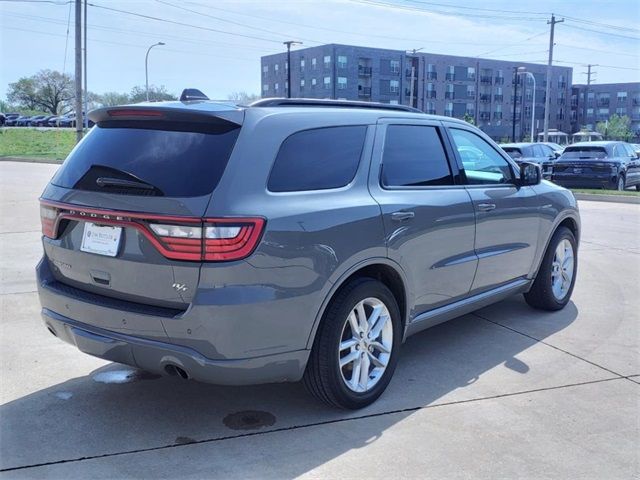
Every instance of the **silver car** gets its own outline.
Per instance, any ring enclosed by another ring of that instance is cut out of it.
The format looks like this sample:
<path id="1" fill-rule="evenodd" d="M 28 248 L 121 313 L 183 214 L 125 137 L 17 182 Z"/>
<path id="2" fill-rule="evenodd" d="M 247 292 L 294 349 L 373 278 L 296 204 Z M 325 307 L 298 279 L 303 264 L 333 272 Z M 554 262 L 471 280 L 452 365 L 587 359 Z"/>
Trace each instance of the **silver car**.
<path id="1" fill-rule="evenodd" d="M 230 385 L 303 380 L 311 393 L 332 406 L 355 409 L 369 405 L 383 393 L 393 375 L 403 341 L 416 332 L 519 293 L 533 308 L 559 310 L 569 302 L 576 276 L 580 220 L 575 198 L 569 191 L 541 179 L 540 166 L 528 163 L 517 164 L 476 127 L 451 118 L 426 115 L 408 107 L 367 103 L 294 99 L 266 99 L 246 107 L 210 101 L 192 93 L 181 101 L 106 108 L 89 113 L 96 125 L 76 147 L 41 195 L 44 256 L 36 268 L 44 325 L 54 335 L 90 355 L 156 372 L 207 382 Z"/>

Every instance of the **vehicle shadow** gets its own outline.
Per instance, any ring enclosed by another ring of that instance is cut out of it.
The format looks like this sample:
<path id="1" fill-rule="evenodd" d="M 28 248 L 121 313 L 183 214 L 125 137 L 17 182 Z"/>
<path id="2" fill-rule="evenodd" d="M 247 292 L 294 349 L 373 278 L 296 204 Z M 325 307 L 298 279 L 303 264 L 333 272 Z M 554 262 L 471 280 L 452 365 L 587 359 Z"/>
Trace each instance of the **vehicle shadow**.
<path id="1" fill-rule="evenodd" d="M 84 377 L 74 378 L 0 406 L 0 469 L 97 456 L 226 438 L 250 433 L 302 427 L 375 415 L 376 422 L 359 421 L 347 438 L 333 438 L 320 449 L 306 448 L 303 454 L 275 464 L 273 459 L 265 464 L 277 470 L 264 470 L 260 463 L 260 455 L 247 451 L 233 461 L 237 476 L 259 476 L 296 477 L 351 450 L 363 447 L 380 437 L 386 429 L 411 415 L 413 410 L 429 406 L 562 385 L 571 373 L 591 367 L 538 342 L 570 325 L 577 318 L 578 309 L 572 302 L 561 312 L 547 313 L 532 311 L 519 296 L 491 307 L 510 320 L 509 329 L 494 323 L 485 312 L 467 315 L 413 336 L 404 344 L 400 361 L 393 380 L 386 392 L 374 405 L 359 411 L 340 411 L 323 406 L 308 395 L 299 383 L 245 387 L 223 387 L 147 374 L 113 363 Z M 137 476 L 130 463 L 132 457 L 125 457 L 122 474 L 110 470 L 110 476 Z M 540 319 L 536 332 L 538 340 L 515 332 Z M 213 463 L 223 461 L 226 442 L 216 442 Z M 170 470 L 156 464 L 155 477 L 172 476 Z M 196 462 L 182 467 L 186 475 Z M 395 415 L 378 415 L 391 412 Z"/>

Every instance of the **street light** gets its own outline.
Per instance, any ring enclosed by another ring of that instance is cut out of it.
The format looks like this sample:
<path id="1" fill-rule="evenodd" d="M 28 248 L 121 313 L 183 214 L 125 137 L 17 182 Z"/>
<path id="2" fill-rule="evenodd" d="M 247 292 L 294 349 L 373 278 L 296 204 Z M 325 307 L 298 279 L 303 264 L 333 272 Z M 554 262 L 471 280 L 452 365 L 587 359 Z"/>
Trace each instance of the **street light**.
<path id="1" fill-rule="evenodd" d="M 518 75 L 524 74 L 528 76 L 532 79 L 533 83 L 532 109 L 531 128 L 531 132 L 530 134 L 531 138 L 530 140 L 533 144 L 534 140 L 534 133 L 535 111 L 535 105 L 536 83 L 535 76 L 531 72 L 527 71 L 525 67 L 518 67 L 517 72 Z"/>
<path id="2" fill-rule="evenodd" d="M 302 45 L 302 42 L 298 41 L 290 41 L 292 40 L 283 42 L 283 44 L 287 46 L 287 98 L 291 98 L 291 62 L 290 51 L 292 45 Z"/>
<path id="3" fill-rule="evenodd" d="M 158 42 L 158 43 L 151 45 L 148 49 L 146 53 L 145 59 L 145 63 L 146 93 L 146 100 L 149 101 L 149 91 L 148 72 L 148 59 L 149 53 L 152 48 L 156 46 L 162 46 L 166 44 L 163 42 Z"/>

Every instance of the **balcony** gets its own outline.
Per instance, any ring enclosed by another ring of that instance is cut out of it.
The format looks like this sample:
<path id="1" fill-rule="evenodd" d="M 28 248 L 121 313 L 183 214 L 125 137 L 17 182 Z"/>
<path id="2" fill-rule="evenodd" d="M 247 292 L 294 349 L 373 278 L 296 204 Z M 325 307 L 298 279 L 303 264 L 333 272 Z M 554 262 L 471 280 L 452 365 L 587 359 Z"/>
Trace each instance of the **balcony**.
<path id="1" fill-rule="evenodd" d="M 494 112 L 493 116 L 494 120 L 501 120 L 502 118 L 502 112 Z"/>
<path id="2" fill-rule="evenodd" d="M 490 112 L 481 112 L 480 115 L 480 120 L 485 121 L 486 121 L 490 120 L 491 116 Z"/>
<path id="3" fill-rule="evenodd" d="M 372 67 L 362 66 L 364 65 L 359 65 L 358 68 L 358 75 L 363 76 L 371 76 L 372 74 Z"/>
<path id="4" fill-rule="evenodd" d="M 476 98 L 476 94 L 475 91 L 467 91 L 467 96 L 466 94 L 467 99 L 474 99 Z"/>
<path id="5" fill-rule="evenodd" d="M 453 73 L 447 73 L 445 77 L 446 81 L 455 81 L 455 74 Z"/>
<path id="6" fill-rule="evenodd" d="M 480 79 L 480 83 L 486 85 L 490 85 L 492 84 L 492 80 L 491 76 L 481 76 Z"/>
<path id="7" fill-rule="evenodd" d="M 497 102 L 502 102 L 504 97 L 500 94 L 496 94 L 495 96 L 494 94 L 494 101 Z"/>
<path id="8" fill-rule="evenodd" d="M 451 100 L 455 98 L 455 93 L 451 91 L 452 92 L 445 92 L 445 99 L 449 99 Z"/>
<path id="9" fill-rule="evenodd" d="M 609 107 L 610 103 L 610 100 L 608 99 L 599 99 L 597 103 L 597 106 L 600 107 Z"/>
<path id="10" fill-rule="evenodd" d="M 494 80 L 494 84 L 497 85 L 503 85 L 504 83 L 504 77 L 495 77 Z"/>
<path id="11" fill-rule="evenodd" d="M 436 97 L 436 91 L 434 90 L 428 90 L 426 93 L 425 97 L 431 99 L 435 99 Z"/>
<path id="12" fill-rule="evenodd" d="M 489 103 L 491 100 L 491 95 L 489 94 L 481 94 L 479 98 L 479 101 L 482 103 Z"/>
<path id="13" fill-rule="evenodd" d="M 371 87 L 367 87 L 359 86 L 358 89 L 358 96 L 361 97 L 371 97 Z"/>
<path id="14" fill-rule="evenodd" d="M 437 72 L 433 71 L 429 72 L 427 72 L 426 76 L 427 80 L 437 80 Z"/>

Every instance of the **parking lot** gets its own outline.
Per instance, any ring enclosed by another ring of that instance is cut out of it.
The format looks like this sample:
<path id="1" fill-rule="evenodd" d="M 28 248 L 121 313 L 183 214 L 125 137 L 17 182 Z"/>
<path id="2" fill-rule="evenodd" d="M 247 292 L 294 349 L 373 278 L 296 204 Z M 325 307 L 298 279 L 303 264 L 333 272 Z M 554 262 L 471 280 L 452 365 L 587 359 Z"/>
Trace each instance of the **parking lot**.
<path id="1" fill-rule="evenodd" d="M 0 162 L 0 398 L 0 477 L 5 478 L 119 478 L 123 477 L 180 478 L 366 478 L 639 478 L 640 461 L 640 205 L 592 202 L 580 202 L 583 227 L 578 278 L 572 302 L 561 312 L 544 313 L 530 309 L 519 296 L 412 336 L 404 346 L 398 368 L 386 393 L 372 406 L 356 412 L 332 410 L 314 401 L 298 383 L 249 387 L 221 387 L 151 375 L 84 355 L 53 337 L 41 324 L 34 271 L 41 249 L 37 198 L 57 165 Z"/>

